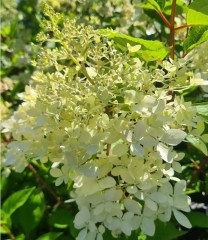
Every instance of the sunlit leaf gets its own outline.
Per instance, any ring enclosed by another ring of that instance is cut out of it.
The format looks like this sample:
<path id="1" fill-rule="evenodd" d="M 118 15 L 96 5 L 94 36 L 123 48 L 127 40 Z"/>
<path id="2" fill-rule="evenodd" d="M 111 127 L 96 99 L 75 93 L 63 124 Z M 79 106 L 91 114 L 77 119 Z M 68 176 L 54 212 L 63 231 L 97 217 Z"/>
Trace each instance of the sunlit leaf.
<path id="1" fill-rule="evenodd" d="M 3 204 L 2 208 L 7 216 L 11 216 L 15 211 L 23 205 L 25 204 L 25 203 L 28 199 L 33 191 L 34 191 L 35 187 L 30 188 L 21 190 L 20 190 L 14 193 L 9 197 L 7 198 Z"/>
<path id="2" fill-rule="evenodd" d="M 141 45 L 138 45 L 132 46 L 128 43 L 127 42 L 127 47 L 130 53 L 131 51 L 133 53 L 139 51 L 141 47 Z"/>
<path id="3" fill-rule="evenodd" d="M 24 207 L 19 208 L 13 215 L 12 217 L 13 221 L 14 222 L 23 229 L 24 233 L 28 236 L 33 229 L 35 229 L 41 220 L 43 216 L 45 209 L 45 201 L 44 196 L 42 192 L 34 192 L 28 199 L 26 203 L 25 202 Z"/>
<path id="4" fill-rule="evenodd" d="M 208 154 L 207 147 L 205 143 L 200 139 L 196 137 L 192 136 L 188 136 L 190 137 L 187 137 L 187 139 L 192 145 L 198 149 L 203 153 L 206 155 Z"/>
<path id="5" fill-rule="evenodd" d="M 208 25 L 208 3 L 207 1 L 195 0 L 188 6 L 187 19 L 187 24 L 190 25 Z"/>
<path id="6" fill-rule="evenodd" d="M 183 47 L 185 52 L 192 50 L 194 48 L 200 44 L 208 40 L 208 28 L 207 26 L 203 26 L 201 27 L 194 27 L 190 29 L 188 36 L 183 43 Z"/>
<path id="7" fill-rule="evenodd" d="M 127 43 L 133 47 L 133 46 L 137 45 L 141 45 L 141 49 L 135 53 L 142 58 L 147 61 L 159 60 L 163 60 L 169 53 L 169 51 L 167 47 L 161 42 L 156 40 L 155 41 L 149 40 L 145 40 L 140 38 L 136 38 L 111 30 L 100 30 L 100 32 L 107 36 L 110 40 L 111 39 L 117 44 L 118 48 L 122 48 L 123 50 L 127 50 Z"/>
<path id="8" fill-rule="evenodd" d="M 195 105 L 196 109 L 197 109 L 197 113 L 204 116 L 208 117 L 208 102 L 206 102 L 203 104 Z"/>

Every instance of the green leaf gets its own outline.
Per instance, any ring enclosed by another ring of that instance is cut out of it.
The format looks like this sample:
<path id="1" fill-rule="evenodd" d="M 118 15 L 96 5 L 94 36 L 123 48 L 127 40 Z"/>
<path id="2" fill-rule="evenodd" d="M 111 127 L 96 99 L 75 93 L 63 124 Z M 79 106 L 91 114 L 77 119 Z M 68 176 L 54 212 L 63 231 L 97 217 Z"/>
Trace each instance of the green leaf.
<path id="1" fill-rule="evenodd" d="M 198 0 L 196 0 L 188 6 L 187 19 L 187 24 L 190 25 L 208 25 L 208 1 Z"/>
<path id="2" fill-rule="evenodd" d="M 188 138 L 187 136 L 187 140 L 195 147 L 207 156 L 208 153 L 206 145 L 202 140 L 193 136 L 189 136 Z"/>
<path id="3" fill-rule="evenodd" d="M 176 3 L 176 11 L 175 16 L 181 15 L 181 14 L 185 12 L 186 6 L 186 4 L 181 0 L 177 0 Z M 163 14 L 170 16 L 172 11 L 172 0 L 166 0 L 165 4 L 165 8 L 163 10 Z"/>
<path id="4" fill-rule="evenodd" d="M 3 199 L 6 194 L 6 193 L 8 189 L 8 180 L 5 175 L 2 174 L 1 177 L 1 182 L 0 186 L 1 198 Z"/>
<path id="5" fill-rule="evenodd" d="M 5 226 L 10 229 L 12 225 L 12 223 L 11 218 L 6 215 L 2 209 L 0 209 L 1 222 L 0 229 L 0 234 L 6 234 L 7 232 L 5 228 L 3 227 Z"/>
<path id="6" fill-rule="evenodd" d="M 16 235 L 15 240 L 24 240 L 25 239 L 25 235 L 23 234 L 21 234 L 17 236 Z"/>
<path id="7" fill-rule="evenodd" d="M 164 6 L 165 0 L 147 0 L 150 5 L 152 5 L 155 10 L 161 12 L 161 4 L 163 4 Z"/>
<path id="8" fill-rule="evenodd" d="M 202 213 L 197 211 L 193 211 L 189 213 L 187 213 L 187 217 L 188 217 L 193 227 L 197 227 L 206 228 L 208 229 L 208 216 L 204 213 Z"/>
<path id="9" fill-rule="evenodd" d="M 164 7 L 165 9 L 166 0 L 155 0 L 160 7 L 160 8 L 163 12 Z"/>
<path id="10" fill-rule="evenodd" d="M 131 46 L 141 45 L 141 49 L 131 54 L 136 57 L 136 56 L 141 58 L 145 60 L 146 61 L 163 60 L 169 53 L 169 48 L 165 47 L 165 45 L 161 42 L 156 40 L 154 41 L 150 40 L 146 40 L 139 38 L 135 38 L 121 33 L 115 32 L 117 31 L 106 29 L 108 30 L 103 29 L 99 30 L 100 34 L 103 34 L 107 36 L 107 38 L 112 39 L 115 43 L 117 48 L 123 51 L 128 51 L 127 43 Z"/>
<path id="11" fill-rule="evenodd" d="M 30 196 L 24 206 L 20 208 L 13 214 L 12 218 L 13 222 L 17 222 L 15 223 L 22 228 L 24 232 L 27 236 L 29 235 L 31 231 L 35 229 L 41 220 L 43 216 L 45 209 L 45 203 L 44 194 L 41 192 L 37 192 L 37 191 L 30 195 Z"/>
<path id="12" fill-rule="evenodd" d="M 164 239 L 164 232 L 165 234 L 165 240 L 172 240 L 178 238 L 178 237 L 183 235 L 187 233 L 188 232 L 180 230 L 171 222 L 164 223 L 158 220 L 154 223 L 156 224 L 156 228 L 155 235 L 153 237 L 149 237 L 149 235 L 146 240 L 159 240 Z"/>
<path id="13" fill-rule="evenodd" d="M 60 208 L 60 207 L 56 209 L 52 212 L 52 213 L 49 219 L 49 224 L 53 227 L 55 227 L 59 229 L 64 229 L 71 225 L 70 218 L 70 214 L 69 210 L 65 208 Z"/>
<path id="14" fill-rule="evenodd" d="M 3 204 L 2 208 L 6 215 L 9 217 L 19 208 L 23 205 L 24 205 L 27 200 L 33 191 L 34 191 L 35 187 L 31 187 L 33 188 L 24 189 L 16 192 L 11 195 L 11 196 L 7 198 Z"/>
<path id="15" fill-rule="evenodd" d="M 194 27 L 189 31 L 189 35 L 188 36 L 185 40 L 183 44 L 184 51 L 186 52 L 191 50 L 200 44 L 208 40 L 208 26 L 203 26 L 201 27 Z"/>
<path id="16" fill-rule="evenodd" d="M 208 117 L 208 102 L 204 102 L 206 103 L 199 105 L 195 105 L 196 109 L 197 109 L 197 113 L 204 116 Z"/>
<path id="17" fill-rule="evenodd" d="M 58 232 L 50 232 L 42 235 L 38 238 L 35 240 L 55 240 L 64 233 Z"/>

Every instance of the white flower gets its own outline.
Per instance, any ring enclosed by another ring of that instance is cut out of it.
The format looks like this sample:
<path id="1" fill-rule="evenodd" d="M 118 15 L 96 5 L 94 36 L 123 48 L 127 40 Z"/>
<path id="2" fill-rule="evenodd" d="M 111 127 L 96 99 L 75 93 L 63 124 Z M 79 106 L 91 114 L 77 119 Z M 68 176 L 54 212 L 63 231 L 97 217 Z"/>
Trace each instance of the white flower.
<path id="1" fill-rule="evenodd" d="M 69 178 L 69 172 L 68 167 L 66 167 L 65 165 L 60 168 L 62 169 L 56 168 L 52 168 L 50 171 L 50 173 L 52 176 L 57 178 L 55 182 L 55 185 L 58 186 L 62 184 L 63 182 L 66 183 L 68 182 Z"/>

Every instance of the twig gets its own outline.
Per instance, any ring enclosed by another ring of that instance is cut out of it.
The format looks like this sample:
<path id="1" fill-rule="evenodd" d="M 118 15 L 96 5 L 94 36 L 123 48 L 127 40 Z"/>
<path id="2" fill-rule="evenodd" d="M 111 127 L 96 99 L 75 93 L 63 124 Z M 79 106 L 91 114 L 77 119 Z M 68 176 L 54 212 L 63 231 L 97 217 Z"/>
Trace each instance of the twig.
<path id="1" fill-rule="evenodd" d="M 175 31 L 174 24 L 176 9 L 176 0 L 173 0 L 172 3 L 171 17 L 170 20 L 170 44 L 171 48 L 170 52 L 170 56 L 174 61 L 175 45 Z"/>
<path id="2" fill-rule="evenodd" d="M 1 224 L 1 227 L 5 230 L 7 234 L 10 238 L 11 239 L 15 239 L 15 236 L 11 233 L 10 229 L 6 226 L 7 225 Z"/>
<path id="3" fill-rule="evenodd" d="M 61 203 L 61 198 L 57 196 L 55 192 L 51 189 L 50 185 L 46 182 L 44 180 L 38 173 L 31 163 L 27 166 L 31 172 L 36 176 L 37 180 L 41 183 L 41 187 L 46 188 L 49 193 L 55 198 L 56 202 L 56 205 L 55 203 L 54 208 L 58 207 Z"/>
<path id="4" fill-rule="evenodd" d="M 112 144 L 107 144 L 107 146 L 106 155 L 109 156 L 110 155 L 111 145 Z"/>
<path id="5" fill-rule="evenodd" d="M 185 28 L 188 28 L 192 26 L 190 25 L 189 25 L 185 24 L 187 25 L 182 25 L 178 27 L 175 28 L 175 31 Z"/>
<path id="6" fill-rule="evenodd" d="M 201 162 L 200 167 L 197 163 L 197 166 L 194 162 L 194 165 L 196 169 L 193 175 L 192 176 L 192 177 L 188 185 L 188 187 L 191 187 L 192 185 L 199 176 L 201 172 L 202 173 L 205 169 L 206 168 L 206 164 L 208 164 L 208 156 L 206 156 Z"/>
<path id="7" fill-rule="evenodd" d="M 170 23 L 162 12 L 157 11 L 157 12 L 163 21 L 167 26 L 169 29 L 171 25 L 170 24 Z"/>

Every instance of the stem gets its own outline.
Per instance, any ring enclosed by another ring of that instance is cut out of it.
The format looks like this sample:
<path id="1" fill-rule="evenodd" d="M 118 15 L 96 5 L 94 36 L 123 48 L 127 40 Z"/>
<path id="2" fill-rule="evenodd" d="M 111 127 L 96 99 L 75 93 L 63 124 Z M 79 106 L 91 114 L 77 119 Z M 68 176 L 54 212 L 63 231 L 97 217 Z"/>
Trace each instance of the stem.
<path id="1" fill-rule="evenodd" d="M 54 207 L 54 208 L 58 206 L 58 204 L 59 206 L 61 202 L 61 198 L 57 196 L 55 192 L 51 189 L 50 185 L 46 182 L 44 180 L 38 173 L 31 163 L 28 166 L 29 169 L 35 176 L 40 183 L 41 185 L 41 187 L 45 187 L 48 191 L 55 199 L 57 202 Z"/>
<path id="2" fill-rule="evenodd" d="M 194 183 L 195 183 L 200 174 L 204 172 L 208 162 L 208 157 L 203 157 L 205 158 L 201 161 L 200 166 L 194 162 L 194 166 L 196 169 L 193 175 L 192 176 L 192 177 L 188 185 L 188 187 L 190 187 L 191 188 L 193 184 Z"/>
<path id="3" fill-rule="evenodd" d="M 175 30 L 180 30 L 181 29 L 190 27 L 192 25 L 181 25 L 183 26 L 176 27 Z"/>
<path id="4" fill-rule="evenodd" d="M 107 144 L 107 148 L 106 155 L 109 156 L 110 155 L 111 145 L 112 144 Z"/>
<path id="5" fill-rule="evenodd" d="M 70 50 L 67 45 L 63 42 L 61 42 L 62 45 L 65 49 L 69 55 L 70 59 L 79 67 L 81 72 L 83 73 L 90 83 L 94 85 L 95 83 L 91 77 L 89 76 L 85 67 L 79 63 L 79 62 L 72 54 Z"/>
<path id="6" fill-rule="evenodd" d="M 167 26 L 169 29 L 170 27 L 170 23 L 162 12 L 157 11 L 157 12 L 163 21 Z"/>
<path id="7" fill-rule="evenodd" d="M 6 226 L 7 225 L 1 224 L 1 226 L 7 233 L 7 234 L 10 238 L 11 239 L 15 239 L 15 236 L 11 233 L 10 229 Z"/>
<path id="8" fill-rule="evenodd" d="M 174 60 L 175 44 L 175 33 L 174 22 L 176 10 L 176 0 L 173 0 L 172 3 L 171 17 L 170 20 L 170 47 L 171 45 L 170 57 Z"/>
<path id="9" fill-rule="evenodd" d="M 165 16 L 161 11 L 158 11 L 150 2 L 150 6 L 151 4 L 154 9 L 159 15 L 166 25 L 170 28 L 170 24 L 166 17 Z"/>

